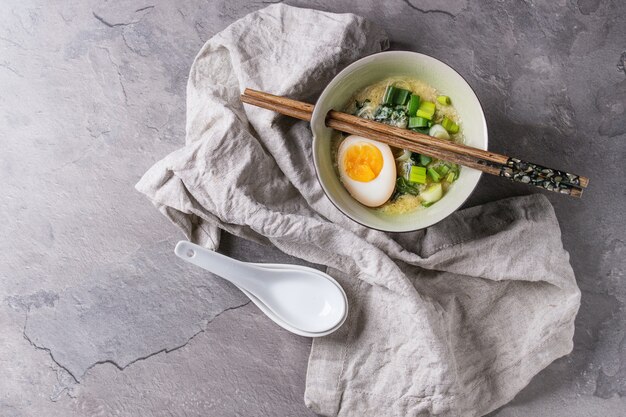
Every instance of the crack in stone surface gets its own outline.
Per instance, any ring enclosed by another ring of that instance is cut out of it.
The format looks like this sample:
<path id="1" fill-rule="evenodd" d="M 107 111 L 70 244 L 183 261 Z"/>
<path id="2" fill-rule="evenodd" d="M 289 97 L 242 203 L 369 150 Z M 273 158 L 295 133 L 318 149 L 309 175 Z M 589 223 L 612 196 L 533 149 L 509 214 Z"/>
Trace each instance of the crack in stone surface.
<path id="1" fill-rule="evenodd" d="M 73 379 L 73 377 L 68 373 L 65 370 L 51 366 L 51 368 L 56 372 L 57 382 L 53 388 L 53 392 L 48 396 L 52 402 L 56 402 L 61 399 L 65 392 L 70 398 L 76 398 L 72 391 L 73 386 L 77 384 Z"/>
<path id="2" fill-rule="evenodd" d="M 152 9 L 156 6 L 153 5 L 148 5 L 150 6 L 146 6 L 141 8 L 136 9 L 135 12 L 139 12 L 147 10 Z"/>
<path id="3" fill-rule="evenodd" d="M 150 56 L 146 53 L 142 52 L 138 49 L 130 45 L 125 32 L 123 30 L 122 35 L 122 39 L 124 44 L 127 48 L 129 50 L 133 53 L 144 58 Z"/>
<path id="4" fill-rule="evenodd" d="M 110 28 L 129 26 L 140 22 L 141 20 L 146 14 L 143 14 L 139 19 L 133 20 L 127 22 L 123 21 L 123 22 L 114 23 L 100 13 L 96 12 L 97 11 L 92 11 L 92 15 L 99 21 L 105 25 Z M 148 6 L 142 7 L 134 10 L 134 13 L 138 13 L 151 10 L 155 8 L 154 4 Z"/>
<path id="5" fill-rule="evenodd" d="M 415 5 L 409 0 L 403 0 L 408 6 L 415 10 L 425 14 L 430 13 L 440 13 L 448 16 L 452 18 L 456 18 L 456 15 L 448 11 L 434 8 L 432 9 L 427 9 L 419 7 Z"/>
<path id="6" fill-rule="evenodd" d="M 27 299 L 11 299 L 14 306 L 37 305 L 42 307 L 29 309 L 23 332 L 32 345 L 48 351 L 55 362 L 69 372 L 74 380 L 80 381 L 89 369 L 99 362 L 109 362 L 119 369 L 163 351 L 167 352 L 184 345 L 195 335 L 224 312 L 245 305 L 250 300 L 234 286 L 198 268 L 192 268 L 176 260 L 171 250 L 177 240 L 172 238 L 140 246 L 126 256 L 100 265 L 77 277 L 83 284 L 69 288 L 52 305 L 37 294 Z M 198 291 L 197 285 L 206 286 Z"/>
<path id="7" fill-rule="evenodd" d="M 122 26 L 126 26 L 138 23 L 139 20 L 129 22 L 111 23 L 101 16 L 95 12 L 92 12 L 93 16 L 102 23 L 108 27 L 113 28 Z"/>
<path id="8" fill-rule="evenodd" d="M 113 61 L 109 48 L 104 47 L 99 47 L 107 52 L 107 56 L 109 60 L 113 66 L 117 74 L 119 83 L 124 97 L 125 104 L 128 104 L 128 95 L 124 84 L 123 77 L 119 68 L 119 65 Z"/>
<path id="9" fill-rule="evenodd" d="M 224 313 L 244 307 L 250 304 L 252 300 L 249 300 L 243 304 L 236 306 L 227 308 L 213 317 L 211 320 L 208 320 L 204 327 L 199 330 L 191 336 L 183 343 L 177 346 L 170 348 L 163 348 L 159 350 L 137 358 L 122 366 L 113 360 L 106 360 L 98 361 L 87 367 L 83 376 L 91 369 L 98 365 L 105 364 L 111 364 L 121 371 L 136 363 L 150 358 L 161 353 L 165 353 L 167 354 L 173 352 L 182 348 L 189 344 L 193 339 L 207 330 L 209 324 L 210 324 Z"/>
<path id="10" fill-rule="evenodd" d="M 54 355 L 50 349 L 44 346 L 39 346 L 28 336 L 27 331 L 28 315 L 28 311 L 26 311 L 25 320 L 22 332 L 24 339 L 29 342 L 29 344 L 38 350 L 42 350 L 47 352 L 54 363 L 72 377 L 72 378 L 77 384 L 79 381 L 72 372 L 58 361 L 54 356 Z"/>
<path id="11" fill-rule="evenodd" d="M 205 323 L 203 327 L 192 335 L 182 344 L 169 348 L 166 347 L 142 356 L 136 358 L 124 365 L 118 364 L 115 360 L 109 359 L 97 361 L 88 366 L 85 370 L 82 375 L 78 376 L 71 371 L 56 359 L 51 349 L 44 346 L 37 345 L 27 334 L 28 312 L 26 312 L 25 321 L 22 333 L 24 338 L 32 346 L 38 350 L 42 350 L 48 353 L 51 359 L 57 366 L 68 374 L 76 384 L 80 384 L 80 379 L 86 375 L 89 370 L 99 365 L 108 364 L 115 366 L 118 370 L 123 371 L 130 366 L 138 362 L 148 359 L 161 353 L 170 353 L 180 349 L 186 346 L 195 338 L 206 331 L 211 323 L 225 313 L 242 308 L 250 304 L 251 299 L 242 304 L 226 308 L 217 314 Z"/>

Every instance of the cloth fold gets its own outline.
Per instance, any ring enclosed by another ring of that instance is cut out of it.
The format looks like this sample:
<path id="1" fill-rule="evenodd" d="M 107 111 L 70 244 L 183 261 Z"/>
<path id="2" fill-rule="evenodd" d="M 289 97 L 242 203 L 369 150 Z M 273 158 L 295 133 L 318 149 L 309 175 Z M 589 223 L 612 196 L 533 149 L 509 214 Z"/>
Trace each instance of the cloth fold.
<path id="1" fill-rule="evenodd" d="M 510 400 L 540 370 L 572 349 L 573 322 L 581 299 L 552 208 L 546 198 L 539 195 L 510 199 L 463 210 L 424 231 L 392 235 L 364 228 L 341 214 L 325 197 L 315 175 L 311 153 L 311 134 L 306 123 L 289 119 L 266 110 L 242 106 L 238 96 L 246 86 L 311 102 L 340 69 L 359 58 L 385 49 L 389 42 L 384 32 L 359 16 L 301 9 L 278 4 L 256 11 L 231 25 L 206 43 L 192 64 L 187 91 L 186 145 L 154 165 L 135 186 L 191 240 L 213 249 L 218 248 L 220 229 L 265 244 L 272 244 L 291 255 L 328 266 L 328 272 L 342 284 L 350 298 L 350 315 L 345 325 L 333 335 L 313 341 L 307 376 L 305 402 L 312 410 L 323 415 L 362 416 L 483 415 Z"/>

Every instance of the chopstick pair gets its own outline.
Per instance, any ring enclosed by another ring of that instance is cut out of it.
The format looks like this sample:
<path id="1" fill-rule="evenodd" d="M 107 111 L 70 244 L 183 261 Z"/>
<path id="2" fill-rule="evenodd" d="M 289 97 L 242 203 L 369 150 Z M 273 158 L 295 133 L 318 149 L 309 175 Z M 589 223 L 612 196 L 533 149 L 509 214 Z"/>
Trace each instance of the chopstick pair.
<path id="1" fill-rule="evenodd" d="M 332 129 L 369 138 L 396 147 L 479 170 L 488 174 L 499 176 L 513 181 L 536 186 L 549 191 L 557 192 L 575 197 L 581 197 L 589 182 L 588 178 L 484 150 L 433 137 L 406 129 L 391 126 L 345 113 L 332 110 L 326 116 L 326 125 Z M 314 106 L 311 104 L 246 88 L 241 97 L 242 102 L 253 105 L 310 122 Z"/>

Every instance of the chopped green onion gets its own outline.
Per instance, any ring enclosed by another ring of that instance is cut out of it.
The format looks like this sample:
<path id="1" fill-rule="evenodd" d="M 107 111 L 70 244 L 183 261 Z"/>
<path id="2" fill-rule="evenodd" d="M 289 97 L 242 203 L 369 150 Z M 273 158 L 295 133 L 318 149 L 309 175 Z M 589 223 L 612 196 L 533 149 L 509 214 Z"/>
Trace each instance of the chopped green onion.
<path id="1" fill-rule="evenodd" d="M 419 175 L 421 176 L 425 176 L 426 174 L 426 168 L 424 167 L 417 166 L 413 165 L 412 167 L 411 165 L 411 174 Z"/>
<path id="2" fill-rule="evenodd" d="M 429 113 L 420 109 L 417 110 L 416 116 L 428 119 L 430 119 L 434 116 Z"/>
<path id="3" fill-rule="evenodd" d="M 437 170 L 440 175 L 443 176 L 444 176 L 449 172 L 450 168 L 446 165 L 440 165 Z"/>
<path id="4" fill-rule="evenodd" d="M 428 120 L 424 118 L 420 117 L 411 117 L 409 118 L 408 127 L 410 128 L 427 127 Z"/>
<path id="5" fill-rule="evenodd" d="M 391 85 L 386 88 L 383 98 L 383 104 L 393 104 L 394 98 L 396 94 L 396 90 L 398 90 L 393 86 Z"/>
<path id="6" fill-rule="evenodd" d="M 455 172 L 451 171 L 450 171 L 447 176 L 446 179 L 447 182 L 452 183 L 455 179 Z"/>
<path id="7" fill-rule="evenodd" d="M 410 91 L 403 89 L 396 88 L 396 92 L 394 98 L 394 104 L 399 105 L 405 105 L 409 99 L 410 93 L 411 95 Z"/>
<path id="8" fill-rule="evenodd" d="M 432 158 L 428 156 L 420 154 L 419 157 L 419 163 L 423 166 L 427 166 L 431 161 L 432 163 Z"/>
<path id="9" fill-rule="evenodd" d="M 453 134 L 459 132 L 459 125 L 447 117 L 444 117 L 441 123 L 441 124 L 448 132 Z"/>
<path id="10" fill-rule="evenodd" d="M 425 184 L 426 182 L 426 168 L 417 166 L 411 166 L 409 177 L 409 181 L 412 182 L 416 183 Z"/>
<path id="11" fill-rule="evenodd" d="M 417 116 L 415 117 L 419 120 L 417 121 L 420 126 L 418 127 L 428 127 L 430 122 L 429 120 L 421 117 L 417 117 Z"/>
<path id="12" fill-rule="evenodd" d="M 441 180 L 441 176 L 440 175 L 436 170 L 432 168 L 428 168 L 427 171 L 428 175 L 431 177 L 434 182 L 438 182 Z"/>
<path id="13" fill-rule="evenodd" d="M 429 131 L 429 129 L 428 127 L 424 127 L 422 128 L 410 128 L 410 130 L 421 133 L 422 134 L 428 135 Z"/>
<path id="14" fill-rule="evenodd" d="M 430 120 L 433 118 L 435 111 L 435 103 L 426 101 L 422 101 L 416 114 L 416 116 L 425 118 L 426 119 Z"/>
<path id="15" fill-rule="evenodd" d="M 427 177 L 425 176 L 420 177 L 416 176 L 410 179 L 410 181 L 419 184 L 426 184 L 427 182 Z"/>
<path id="16" fill-rule="evenodd" d="M 419 108 L 424 110 L 427 111 L 435 113 L 434 112 L 434 111 L 436 107 L 434 102 L 424 101 L 423 103 L 422 101 Z"/>
<path id="17" fill-rule="evenodd" d="M 409 100 L 407 107 L 407 111 L 409 116 L 415 116 L 420 104 L 420 96 L 418 95 L 412 94 Z"/>
<path id="18" fill-rule="evenodd" d="M 422 202 L 422 206 L 424 207 L 428 207 L 432 206 L 435 202 Z"/>
<path id="19" fill-rule="evenodd" d="M 451 100 L 450 97 L 443 95 L 437 97 L 437 101 L 441 104 L 444 105 L 449 105 L 451 104 Z"/>
<path id="20" fill-rule="evenodd" d="M 452 164 L 451 167 L 451 172 L 455 173 L 454 174 L 454 180 L 458 179 L 459 177 L 459 166 L 456 164 Z"/>

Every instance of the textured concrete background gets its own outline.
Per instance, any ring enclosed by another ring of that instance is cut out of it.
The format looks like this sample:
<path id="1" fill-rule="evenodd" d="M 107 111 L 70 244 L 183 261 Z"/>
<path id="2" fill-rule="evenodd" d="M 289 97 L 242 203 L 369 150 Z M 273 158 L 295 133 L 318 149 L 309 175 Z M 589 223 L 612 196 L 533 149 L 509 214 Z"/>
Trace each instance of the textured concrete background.
<path id="1" fill-rule="evenodd" d="M 302 401 L 309 340 L 289 334 L 273 324 L 233 288 L 177 261 L 171 250 L 181 235 L 132 186 L 152 163 L 183 144 L 185 83 L 192 59 L 205 40 L 240 17 L 269 2 L 140 0 L 116 2 L 83 1 L 3 0 L 0 16 L 0 401 L 0 416 L 310 416 Z M 509 404 L 491 416 L 626 416 L 626 320 L 624 180 L 626 125 L 626 5 L 623 1 L 581 0 L 494 1 L 392 0 L 384 4 L 374 0 L 287 2 L 337 12 L 355 12 L 378 22 L 391 36 L 393 48 L 425 52 L 452 64 L 470 81 L 486 109 L 492 149 L 591 176 L 591 186 L 580 201 L 550 194 L 583 296 L 576 328 L 574 353 L 552 364 Z M 226 236 L 221 250 L 236 257 L 255 261 L 298 262 L 274 250 Z M 535 191 L 528 188 L 484 177 L 469 205 Z"/>

